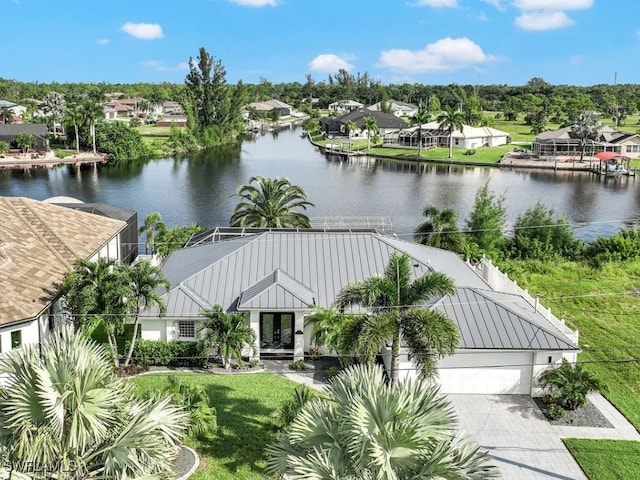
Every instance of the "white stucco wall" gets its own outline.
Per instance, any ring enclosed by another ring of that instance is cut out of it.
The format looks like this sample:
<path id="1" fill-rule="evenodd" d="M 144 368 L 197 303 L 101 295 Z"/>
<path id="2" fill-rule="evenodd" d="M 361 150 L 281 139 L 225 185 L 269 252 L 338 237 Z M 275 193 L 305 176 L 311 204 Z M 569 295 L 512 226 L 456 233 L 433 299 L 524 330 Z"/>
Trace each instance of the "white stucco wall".
<path id="1" fill-rule="evenodd" d="M 11 334 L 15 331 L 21 331 L 21 345 L 32 344 L 37 344 L 39 341 L 38 320 L 32 320 L 32 321 L 17 325 L 8 326 L 4 327 L 0 327 L 0 351 L 3 353 L 11 351 Z"/>

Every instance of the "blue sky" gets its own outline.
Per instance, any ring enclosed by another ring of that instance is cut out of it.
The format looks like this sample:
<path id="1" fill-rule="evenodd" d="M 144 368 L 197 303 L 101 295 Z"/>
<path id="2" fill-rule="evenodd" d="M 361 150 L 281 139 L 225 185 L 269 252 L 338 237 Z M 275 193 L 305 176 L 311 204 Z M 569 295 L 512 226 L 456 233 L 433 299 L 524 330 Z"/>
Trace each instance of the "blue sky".
<path id="1" fill-rule="evenodd" d="M 161 82 L 183 83 L 190 57 L 196 57 L 201 46 L 224 63 L 228 82 L 258 83 L 262 77 L 274 83 L 303 81 L 309 72 L 317 82 L 342 67 L 354 73 L 365 72 L 384 83 L 465 84 L 495 84 L 522 85 L 535 76 L 554 84 L 589 85 L 614 82 L 616 72 L 618 84 L 640 82 L 640 3 L 635 0 L 188 0 L 112 0 L 105 2 L 86 0 L 0 0 L 0 14 L 5 21 L 5 38 L 0 46 L 0 77 L 22 81 L 110 83 Z"/>

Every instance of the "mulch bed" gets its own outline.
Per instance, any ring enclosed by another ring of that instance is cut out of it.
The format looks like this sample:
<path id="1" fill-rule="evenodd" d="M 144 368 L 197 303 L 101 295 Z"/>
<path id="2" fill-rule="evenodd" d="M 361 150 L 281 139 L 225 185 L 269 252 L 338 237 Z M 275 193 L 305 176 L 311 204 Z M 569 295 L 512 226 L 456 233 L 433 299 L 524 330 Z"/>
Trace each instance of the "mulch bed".
<path id="1" fill-rule="evenodd" d="M 557 419 L 550 418 L 546 413 L 548 406 L 544 403 L 540 397 L 534 397 L 534 401 L 546 418 L 552 425 L 565 426 L 585 427 L 608 428 L 615 428 L 611 424 L 598 409 L 588 399 L 585 404 L 576 410 L 565 410 L 566 414 L 563 418 Z"/>

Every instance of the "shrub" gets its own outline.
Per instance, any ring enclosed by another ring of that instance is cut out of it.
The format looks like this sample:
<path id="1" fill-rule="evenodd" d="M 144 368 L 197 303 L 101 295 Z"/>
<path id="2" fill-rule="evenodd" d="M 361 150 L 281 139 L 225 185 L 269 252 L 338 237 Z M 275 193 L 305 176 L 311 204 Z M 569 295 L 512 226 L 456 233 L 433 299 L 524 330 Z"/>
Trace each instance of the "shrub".
<path id="1" fill-rule="evenodd" d="M 321 354 L 321 348 L 317 346 L 310 346 L 308 350 L 308 356 L 313 360 L 317 359 Z"/>
<path id="2" fill-rule="evenodd" d="M 260 364 L 260 363 L 259 359 L 254 358 L 249 361 L 249 365 L 251 368 L 255 368 L 259 366 Z"/>
<path id="3" fill-rule="evenodd" d="M 640 257 L 640 228 L 628 229 L 623 228 L 616 234 L 609 237 L 599 237 L 588 246 L 585 251 L 584 256 L 589 259 L 593 264 L 598 265 L 606 261 L 624 261 L 634 259 Z"/>
<path id="4" fill-rule="evenodd" d="M 565 409 L 561 406 L 557 404 L 553 403 L 547 408 L 546 413 L 548 417 L 554 420 L 558 420 L 562 418 L 566 415 L 566 413 Z"/>
<path id="5" fill-rule="evenodd" d="M 471 156 L 476 154 L 476 150 L 474 149 L 468 149 L 463 152 L 463 155 L 467 156 Z"/>
<path id="6" fill-rule="evenodd" d="M 285 428 L 291 424 L 296 417 L 298 413 L 306 403 L 314 397 L 314 395 L 310 388 L 303 384 L 296 387 L 291 398 L 284 402 L 280 408 L 274 412 L 273 416 L 276 418 L 276 422 L 280 428 Z"/>
<path id="7" fill-rule="evenodd" d="M 150 369 L 148 365 L 130 365 L 126 366 L 120 366 L 115 369 L 116 376 L 123 377 L 135 375 L 146 372 Z"/>
<path id="8" fill-rule="evenodd" d="M 558 405 L 574 410 L 585 403 L 587 394 L 592 391 L 602 391 L 606 390 L 606 385 L 599 380 L 591 373 L 584 370 L 581 365 L 577 364 L 573 365 L 563 358 L 561 366 L 547 370 L 540 375 L 539 383 L 545 388 L 551 388 L 551 393 L 555 399 Z"/>
<path id="9" fill-rule="evenodd" d="M 202 367 L 207 363 L 207 359 L 201 346 L 196 342 L 184 342 L 180 341 L 172 342 L 138 339 L 135 345 L 132 358 L 132 362 L 137 365 L 156 366 L 189 367 Z M 128 341 L 124 351 L 128 350 Z"/>
<path id="10" fill-rule="evenodd" d="M 327 375 L 326 376 L 327 380 L 329 380 L 335 377 L 339 374 L 340 370 L 337 366 L 333 365 L 335 366 L 330 366 L 327 371 Z"/>
<path id="11" fill-rule="evenodd" d="M 289 365 L 289 369 L 301 371 L 302 370 L 306 370 L 306 365 L 303 360 L 296 360 Z"/>

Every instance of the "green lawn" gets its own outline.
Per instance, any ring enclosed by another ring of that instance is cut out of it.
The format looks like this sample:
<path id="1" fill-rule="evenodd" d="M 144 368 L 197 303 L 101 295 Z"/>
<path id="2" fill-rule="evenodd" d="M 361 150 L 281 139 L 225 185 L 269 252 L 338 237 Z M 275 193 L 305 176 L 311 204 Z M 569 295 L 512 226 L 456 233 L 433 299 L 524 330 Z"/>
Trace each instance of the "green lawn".
<path id="1" fill-rule="evenodd" d="M 206 386 L 213 405 L 217 408 L 218 433 L 212 438 L 188 438 L 186 443 L 197 450 L 201 458 L 201 466 L 192 480 L 256 480 L 264 478 L 263 470 L 265 466 L 264 448 L 276 436 L 271 413 L 290 397 L 297 384 L 280 376 L 267 373 L 228 375 L 204 374 L 178 374 L 185 383 L 191 382 Z M 168 374 L 154 374 L 136 377 L 133 381 L 136 385 L 136 391 L 141 394 L 160 390 L 167 382 Z"/>
<path id="2" fill-rule="evenodd" d="M 613 440 L 571 439 L 563 440 L 569 450 L 576 459 L 589 478 L 593 480 L 640 480 L 640 442 Z"/>

